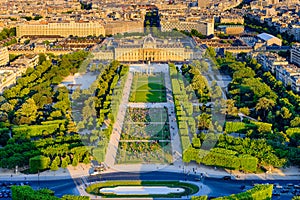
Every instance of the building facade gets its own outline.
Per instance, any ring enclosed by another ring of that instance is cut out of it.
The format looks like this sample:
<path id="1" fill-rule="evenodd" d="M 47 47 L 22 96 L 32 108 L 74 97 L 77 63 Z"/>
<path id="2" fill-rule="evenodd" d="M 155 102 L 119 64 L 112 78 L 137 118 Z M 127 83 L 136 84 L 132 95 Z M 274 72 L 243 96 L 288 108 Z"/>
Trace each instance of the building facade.
<path id="1" fill-rule="evenodd" d="M 299 66 L 300 68 L 300 43 L 297 43 L 293 45 L 291 49 L 290 58 L 291 63 L 293 63 Z"/>
<path id="2" fill-rule="evenodd" d="M 160 62 L 177 61 L 182 62 L 187 60 L 191 60 L 201 56 L 202 52 L 194 50 L 192 46 L 185 46 L 181 41 L 175 40 L 172 41 L 165 39 L 166 40 L 153 38 L 150 34 L 142 39 L 123 39 L 107 42 L 108 45 L 104 48 L 102 48 L 106 50 L 93 51 L 94 58 L 102 60 L 116 60 L 124 62 L 142 62 L 146 61 L 155 62 Z"/>
<path id="3" fill-rule="evenodd" d="M 84 37 L 91 35 L 94 36 L 105 35 L 105 31 L 104 26 L 97 22 L 76 22 L 73 21 L 69 22 L 59 22 L 61 23 L 54 22 L 56 23 L 48 22 L 32 23 L 28 23 L 20 24 L 16 29 L 16 33 L 18 38 L 23 37 L 21 36 L 42 35 L 54 35 L 59 36 L 68 37 L 71 35 L 75 36 Z"/>
<path id="4" fill-rule="evenodd" d="M 258 38 L 263 41 L 266 45 L 267 46 L 277 45 L 278 46 L 282 46 L 282 40 L 277 37 L 274 36 L 266 33 L 262 33 L 256 36 L 258 37 Z"/>
<path id="5" fill-rule="evenodd" d="M 277 67 L 278 66 L 287 66 L 289 65 L 288 61 L 284 58 L 279 56 L 278 54 L 274 53 L 261 53 L 257 55 L 257 62 L 261 64 L 264 71 L 271 71 L 274 75 Z"/>
<path id="6" fill-rule="evenodd" d="M 229 35 L 236 35 L 240 34 L 244 32 L 244 26 L 242 25 L 222 25 L 218 26 L 218 29 L 222 32 Z"/>
<path id="7" fill-rule="evenodd" d="M 134 32 L 144 32 L 144 25 L 143 21 L 118 21 L 116 22 L 109 22 L 105 24 L 104 23 L 105 33 L 107 35 L 114 35 L 118 33 L 122 33 L 129 32 L 127 33 Z"/>
<path id="8" fill-rule="evenodd" d="M 287 66 L 277 66 L 276 69 L 276 79 L 282 81 L 285 86 L 290 86 L 292 90 L 299 93 L 300 91 L 300 68 L 299 68 L 294 65 L 289 65 Z"/>
<path id="9" fill-rule="evenodd" d="M 197 30 L 197 31 L 206 36 L 214 34 L 214 23 L 208 22 L 199 21 L 197 22 L 176 21 L 163 20 L 160 22 L 161 26 L 161 31 L 163 32 L 167 31 L 171 31 L 174 29 L 178 29 L 176 30 L 182 31 L 187 30 L 185 31 L 190 31 L 193 29 Z"/>
<path id="10" fill-rule="evenodd" d="M 0 47 L 0 66 L 3 66 L 8 64 L 9 62 L 9 53 L 7 47 Z"/>

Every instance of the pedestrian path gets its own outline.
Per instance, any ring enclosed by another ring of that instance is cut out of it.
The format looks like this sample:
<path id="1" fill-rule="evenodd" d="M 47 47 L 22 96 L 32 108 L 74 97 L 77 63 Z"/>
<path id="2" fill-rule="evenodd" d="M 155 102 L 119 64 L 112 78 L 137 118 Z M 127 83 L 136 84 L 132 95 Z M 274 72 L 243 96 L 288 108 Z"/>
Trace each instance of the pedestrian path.
<path id="1" fill-rule="evenodd" d="M 113 126 L 112 134 L 111 134 L 109 143 L 107 148 L 105 160 L 105 164 L 110 167 L 114 165 L 117 153 L 119 143 L 123 124 L 125 118 L 126 110 L 128 105 L 130 90 L 133 78 L 133 74 L 128 72 L 128 76 L 124 86 L 123 94 L 121 102 L 119 108 L 116 121 Z"/>

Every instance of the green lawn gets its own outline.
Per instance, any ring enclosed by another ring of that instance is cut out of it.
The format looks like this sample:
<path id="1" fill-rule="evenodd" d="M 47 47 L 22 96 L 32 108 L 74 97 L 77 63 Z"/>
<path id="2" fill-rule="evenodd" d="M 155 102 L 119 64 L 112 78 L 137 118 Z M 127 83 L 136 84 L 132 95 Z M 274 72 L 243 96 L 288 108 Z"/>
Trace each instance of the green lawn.
<path id="1" fill-rule="evenodd" d="M 164 75 L 160 73 L 161 74 L 149 75 L 135 74 L 133 80 L 132 86 L 131 89 L 130 102 L 165 102 L 166 100 L 166 89 L 164 85 Z"/>

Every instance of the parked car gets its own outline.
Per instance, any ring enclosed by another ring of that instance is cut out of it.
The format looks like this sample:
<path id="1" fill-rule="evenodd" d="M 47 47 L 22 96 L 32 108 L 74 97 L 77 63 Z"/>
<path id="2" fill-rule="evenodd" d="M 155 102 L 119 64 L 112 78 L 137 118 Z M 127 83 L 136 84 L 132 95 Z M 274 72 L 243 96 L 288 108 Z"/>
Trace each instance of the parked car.
<path id="1" fill-rule="evenodd" d="M 231 180 L 231 176 L 225 176 L 224 175 L 223 180 Z"/>

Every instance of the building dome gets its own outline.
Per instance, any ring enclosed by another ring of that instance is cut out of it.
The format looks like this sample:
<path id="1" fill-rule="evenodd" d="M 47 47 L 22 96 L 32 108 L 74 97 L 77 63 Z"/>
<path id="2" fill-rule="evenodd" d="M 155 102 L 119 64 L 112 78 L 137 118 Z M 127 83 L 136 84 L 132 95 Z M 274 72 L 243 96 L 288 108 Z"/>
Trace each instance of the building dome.
<path id="1" fill-rule="evenodd" d="M 143 47 L 146 48 L 156 48 L 156 41 L 151 35 L 150 33 L 149 35 L 145 37 L 143 44 Z"/>

